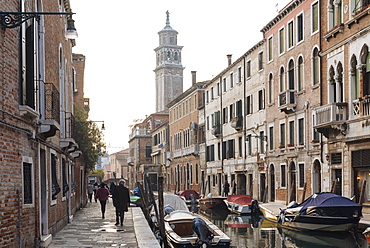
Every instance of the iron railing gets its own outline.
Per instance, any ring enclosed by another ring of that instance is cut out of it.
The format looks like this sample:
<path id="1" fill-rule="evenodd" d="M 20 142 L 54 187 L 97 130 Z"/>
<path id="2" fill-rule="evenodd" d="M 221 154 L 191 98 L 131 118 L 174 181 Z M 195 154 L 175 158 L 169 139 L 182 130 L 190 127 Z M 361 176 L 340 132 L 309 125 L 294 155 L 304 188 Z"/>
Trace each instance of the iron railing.
<path id="1" fill-rule="evenodd" d="M 60 123 L 60 95 L 57 89 L 54 84 L 50 83 L 45 83 L 45 119 L 54 120 Z"/>

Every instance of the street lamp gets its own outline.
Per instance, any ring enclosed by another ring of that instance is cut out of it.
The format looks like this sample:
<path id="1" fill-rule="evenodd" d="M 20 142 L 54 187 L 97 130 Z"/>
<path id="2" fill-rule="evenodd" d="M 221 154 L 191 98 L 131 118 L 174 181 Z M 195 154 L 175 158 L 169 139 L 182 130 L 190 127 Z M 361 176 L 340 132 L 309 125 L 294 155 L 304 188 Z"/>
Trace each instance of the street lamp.
<path id="1" fill-rule="evenodd" d="M 85 123 L 86 124 L 92 122 L 96 122 L 94 123 L 98 122 L 102 122 L 102 125 L 101 130 L 105 131 L 103 130 L 105 130 L 105 125 L 104 121 L 75 121 L 75 123 Z"/>
<path id="2" fill-rule="evenodd" d="M 74 20 L 72 19 L 72 15 L 76 13 L 68 12 L 0 12 L 0 23 L 2 27 L 2 30 L 14 28 L 19 26 L 26 21 L 30 19 L 34 19 L 37 21 L 39 21 L 41 15 L 68 15 L 66 35 L 68 39 L 74 39 L 78 37 L 76 29 L 74 25 Z"/>

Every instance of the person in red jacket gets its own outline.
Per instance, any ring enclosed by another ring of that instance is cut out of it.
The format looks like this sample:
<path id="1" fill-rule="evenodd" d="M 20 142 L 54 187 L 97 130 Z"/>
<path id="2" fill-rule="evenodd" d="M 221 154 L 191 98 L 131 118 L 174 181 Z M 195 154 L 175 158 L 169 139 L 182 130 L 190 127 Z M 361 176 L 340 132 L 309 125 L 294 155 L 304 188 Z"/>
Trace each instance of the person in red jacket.
<path id="1" fill-rule="evenodd" d="M 106 202 L 107 202 L 110 193 L 109 190 L 107 188 L 105 183 L 101 183 L 100 187 L 98 188 L 96 192 L 95 199 L 98 199 L 101 205 L 102 219 L 106 218 L 105 217 Z"/>

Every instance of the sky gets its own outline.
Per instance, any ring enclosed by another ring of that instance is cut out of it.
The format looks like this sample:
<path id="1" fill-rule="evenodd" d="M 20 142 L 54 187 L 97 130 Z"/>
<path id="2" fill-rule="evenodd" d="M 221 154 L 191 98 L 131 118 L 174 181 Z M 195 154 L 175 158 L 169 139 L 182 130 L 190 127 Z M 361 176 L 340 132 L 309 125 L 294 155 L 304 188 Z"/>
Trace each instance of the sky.
<path id="1" fill-rule="evenodd" d="M 158 32 L 166 26 L 166 10 L 170 12 L 170 26 L 178 32 L 178 45 L 183 46 L 182 53 L 182 64 L 185 68 L 184 72 L 183 87 L 184 91 L 191 86 L 191 71 L 197 71 L 196 78 L 198 82 L 211 79 L 227 67 L 227 54 L 232 54 L 233 62 L 263 38 L 260 30 L 277 15 L 277 11 L 284 7 L 291 0 L 231 0 L 227 1 L 215 0 L 143 0 L 139 1 L 117 0 L 70 0 L 72 12 L 77 13 L 73 17 L 78 34 L 73 52 L 85 55 L 86 59 L 84 81 L 84 98 L 90 98 L 90 108 L 89 119 L 93 121 L 104 121 L 105 126 L 104 139 L 109 154 L 128 148 L 130 129 L 135 120 L 142 119 L 155 112 L 155 73 L 156 59 L 154 49 L 159 46 Z"/>

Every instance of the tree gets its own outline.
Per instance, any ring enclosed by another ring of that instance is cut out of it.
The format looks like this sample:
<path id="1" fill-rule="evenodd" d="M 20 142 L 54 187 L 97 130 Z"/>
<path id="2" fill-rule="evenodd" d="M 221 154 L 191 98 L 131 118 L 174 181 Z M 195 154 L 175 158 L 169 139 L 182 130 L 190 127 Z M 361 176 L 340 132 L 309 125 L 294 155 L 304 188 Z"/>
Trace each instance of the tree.
<path id="1" fill-rule="evenodd" d="M 98 170 L 91 170 L 89 173 L 89 175 L 98 175 L 102 178 L 100 179 L 103 180 L 105 175 L 104 170 L 102 169 Z"/>
<path id="2" fill-rule="evenodd" d="M 74 127 L 74 138 L 78 145 L 86 164 L 87 170 L 94 170 L 95 166 L 98 161 L 99 156 L 105 153 L 106 146 L 102 139 L 103 139 L 103 134 L 100 130 L 97 124 L 92 121 L 87 120 L 88 116 L 88 113 L 78 105 L 74 103 L 74 112 L 75 116 Z"/>

